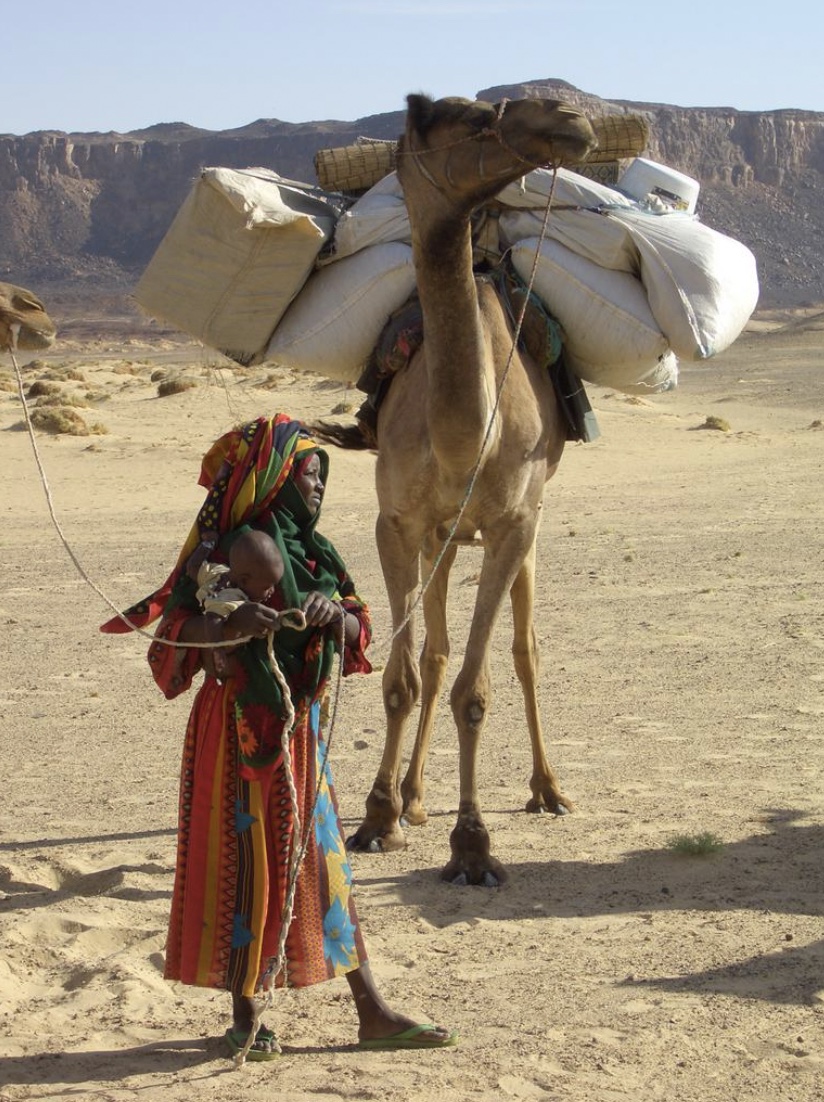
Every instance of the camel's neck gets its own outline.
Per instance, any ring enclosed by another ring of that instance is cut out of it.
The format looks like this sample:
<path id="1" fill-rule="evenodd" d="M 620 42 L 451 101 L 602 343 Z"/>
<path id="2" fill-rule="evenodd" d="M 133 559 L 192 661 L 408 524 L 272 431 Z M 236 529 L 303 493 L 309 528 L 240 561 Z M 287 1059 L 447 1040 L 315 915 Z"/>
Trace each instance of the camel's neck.
<path id="1" fill-rule="evenodd" d="M 469 214 L 458 213 L 439 194 L 434 202 L 428 195 L 422 211 L 414 201 L 408 202 L 418 291 L 422 306 L 427 374 L 428 425 L 432 444 L 441 461 L 464 471 L 477 460 L 494 400 L 494 377 L 492 361 L 482 322 L 472 264 L 472 250 Z"/>

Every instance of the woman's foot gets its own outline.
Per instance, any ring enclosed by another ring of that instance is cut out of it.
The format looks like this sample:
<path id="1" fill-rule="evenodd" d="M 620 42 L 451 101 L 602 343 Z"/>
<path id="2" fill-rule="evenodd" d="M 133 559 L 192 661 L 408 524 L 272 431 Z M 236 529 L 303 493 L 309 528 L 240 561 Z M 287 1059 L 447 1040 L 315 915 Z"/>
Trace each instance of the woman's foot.
<path id="1" fill-rule="evenodd" d="M 418 1023 L 406 1016 L 391 1010 L 377 990 L 367 964 L 346 975 L 354 998 L 359 1019 L 359 1046 L 363 1048 L 439 1048 L 455 1046 L 458 1039 L 457 1033 L 440 1026 Z"/>
<path id="2" fill-rule="evenodd" d="M 225 1038 L 233 1054 L 238 1055 L 245 1047 L 256 1016 L 256 1008 L 253 998 L 233 994 L 233 1027 L 226 1031 Z M 273 1031 L 260 1024 L 253 1042 L 245 1058 L 251 1061 L 261 1061 L 274 1059 L 280 1054 L 281 1050 Z"/>
<path id="3" fill-rule="evenodd" d="M 245 1056 L 247 1061 L 263 1061 L 272 1060 L 278 1057 L 281 1051 L 275 1035 L 272 1031 L 263 1026 L 259 1026 L 255 1039 Z M 250 1031 L 233 1028 L 226 1031 L 225 1038 L 233 1056 L 240 1054 L 245 1048 Z"/>

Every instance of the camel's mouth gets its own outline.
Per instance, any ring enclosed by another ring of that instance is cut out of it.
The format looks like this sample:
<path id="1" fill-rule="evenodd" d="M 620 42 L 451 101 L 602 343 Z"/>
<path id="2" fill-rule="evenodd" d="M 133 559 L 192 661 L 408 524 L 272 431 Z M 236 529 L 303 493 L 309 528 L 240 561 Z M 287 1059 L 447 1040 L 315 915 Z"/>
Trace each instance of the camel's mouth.
<path id="1" fill-rule="evenodd" d="M 23 328 L 18 335 L 16 342 L 17 348 L 28 351 L 41 350 L 51 347 L 55 339 L 55 333 L 47 333 Z"/>

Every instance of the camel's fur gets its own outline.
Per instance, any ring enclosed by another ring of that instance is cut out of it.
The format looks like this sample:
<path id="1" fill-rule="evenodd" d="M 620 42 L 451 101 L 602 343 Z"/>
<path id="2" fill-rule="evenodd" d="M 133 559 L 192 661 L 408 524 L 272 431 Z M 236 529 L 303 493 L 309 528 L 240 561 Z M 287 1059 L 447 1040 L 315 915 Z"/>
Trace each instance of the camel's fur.
<path id="1" fill-rule="evenodd" d="M 411 612 L 422 574 L 427 578 L 457 514 L 492 423 L 473 492 L 456 533 L 459 542 L 482 536 L 484 558 L 464 661 L 450 694 L 460 744 L 460 804 L 444 878 L 457 883 L 500 883 L 504 868 L 492 856 L 476 787 L 476 753 L 490 705 L 489 638 L 504 599 L 510 594 L 514 625 L 513 657 L 524 695 L 534 761 L 528 810 L 558 812 L 567 806 L 545 754 L 536 693 L 538 657 L 532 619 L 536 538 L 544 486 L 560 462 L 565 435 L 550 379 L 524 354 L 513 351 L 513 330 L 491 284 L 475 282 L 469 218 L 475 209 L 533 166 L 582 160 L 595 145 L 591 127 L 576 110 L 551 101 L 517 101 L 501 107 L 459 99 L 432 100 L 415 94 L 409 97 L 406 130 L 399 149 L 398 170 L 410 217 L 418 289 L 424 316 L 425 342 L 408 367 L 395 377 L 379 413 L 377 475 L 379 506 L 377 541 L 396 634 L 382 679 L 388 733 L 382 759 L 366 804 L 367 814 L 350 844 L 355 849 L 392 849 L 405 845 L 400 814 L 414 824 L 425 822 L 423 772 L 438 696 L 445 678 L 449 648 L 446 611 L 448 581 L 457 546 L 450 545 L 422 599 L 426 636 L 418 664 Z M 398 786 L 405 724 L 420 697 L 421 713 L 413 755 L 403 785 Z M 499 405 L 493 417 L 497 388 L 509 363 Z"/>
<path id="2" fill-rule="evenodd" d="M 24 350 L 38 350 L 47 348 L 53 343 L 56 333 L 56 327 L 48 315 L 41 300 L 29 290 L 4 282 L 0 282 L 0 349 L 12 351 L 17 348 Z"/>

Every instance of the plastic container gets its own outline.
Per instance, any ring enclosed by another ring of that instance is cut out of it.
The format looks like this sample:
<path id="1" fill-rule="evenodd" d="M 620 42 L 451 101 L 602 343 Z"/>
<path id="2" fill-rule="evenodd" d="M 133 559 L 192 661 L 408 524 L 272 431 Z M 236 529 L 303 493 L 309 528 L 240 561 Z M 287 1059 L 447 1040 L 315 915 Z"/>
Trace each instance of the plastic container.
<path id="1" fill-rule="evenodd" d="M 616 184 L 619 190 L 642 204 L 647 204 L 656 209 L 669 209 L 694 214 L 700 187 L 698 181 L 671 168 L 643 158 L 636 158 L 627 168 Z"/>

